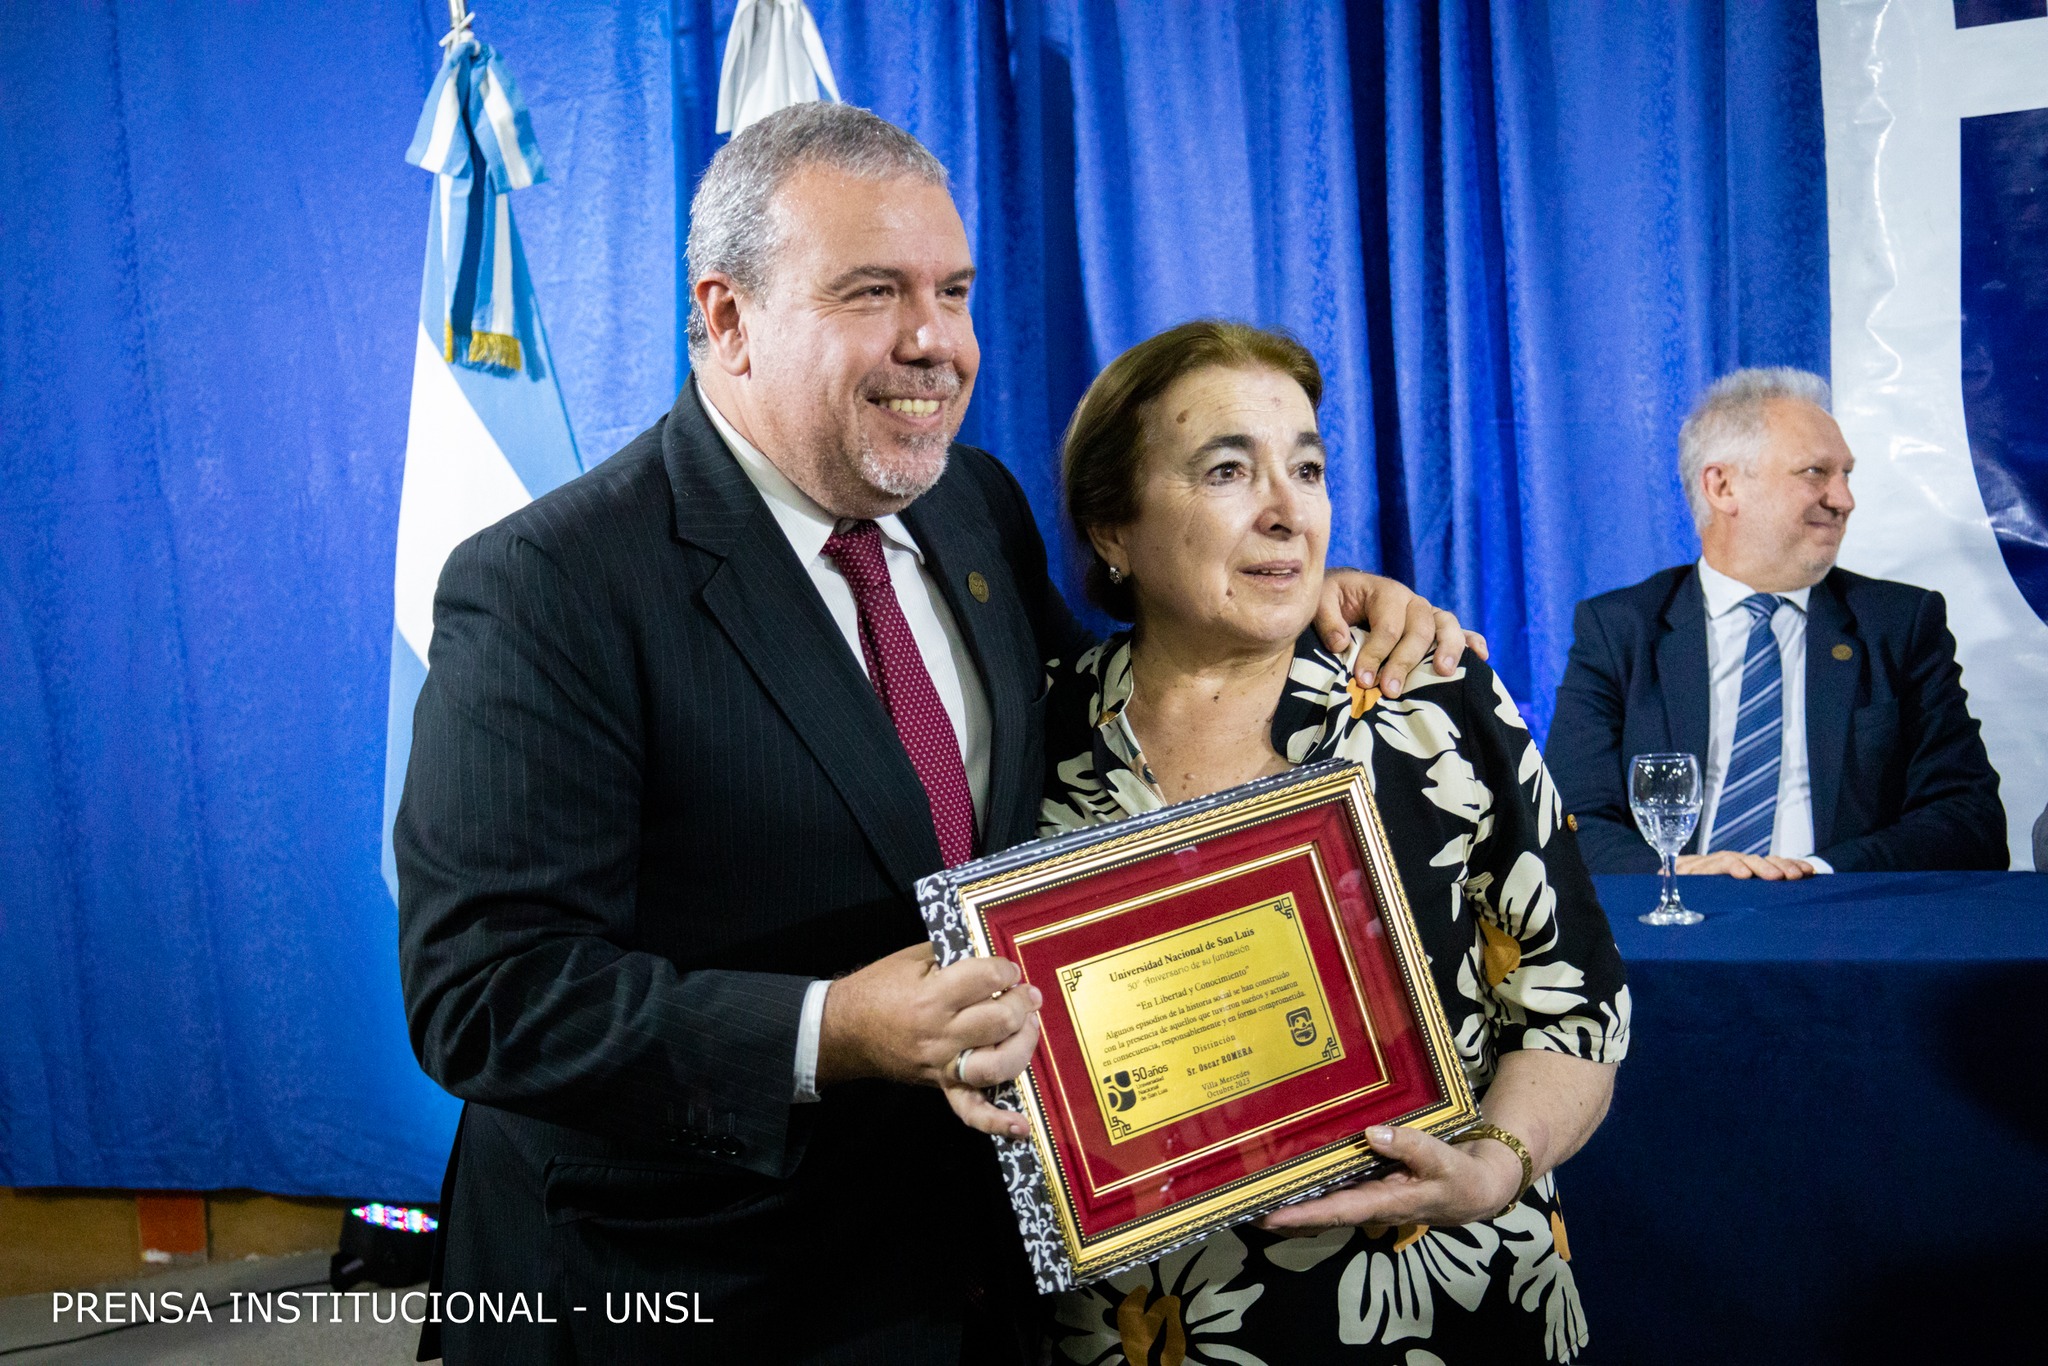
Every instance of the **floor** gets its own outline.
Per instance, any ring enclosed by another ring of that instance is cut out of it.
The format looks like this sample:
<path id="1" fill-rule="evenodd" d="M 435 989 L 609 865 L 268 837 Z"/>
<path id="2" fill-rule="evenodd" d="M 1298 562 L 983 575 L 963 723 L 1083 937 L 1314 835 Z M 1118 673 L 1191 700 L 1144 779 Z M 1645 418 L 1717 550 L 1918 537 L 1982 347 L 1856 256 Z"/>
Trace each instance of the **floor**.
<path id="1" fill-rule="evenodd" d="M 7 1366 L 145 1366 L 269 1366 L 284 1361 L 300 1366 L 396 1366 L 414 1361 L 419 1328 L 402 1320 L 379 1324 L 376 1315 L 393 1316 L 397 1310 L 393 1291 L 365 1285 L 359 1298 L 334 1300 L 325 1295 L 328 1253 L 320 1252 L 181 1268 L 83 1293 L 103 1296 L 130 1291 L 158 1309 L 159 1320 L 67 1345 L 35 1346 L 102 1330 L 105 1323 L 81 1322 L 74 1306 L 53 1322 L 53 1311 L 63 1306 L 62 1295 L 36 1294 L 0 1299 L 0 1357 Z M 309 1286 L 302 1294 L 256 1300 L 271 1306 L 272 1322 L 251 1322 L 251 1295 Z M 193 1307 L 202 1293 L 211 1316 L 174 1323 L 160 1321 L 170 1306 Z M 280 1322 L 297 1309 L 297 1322 Z"/>

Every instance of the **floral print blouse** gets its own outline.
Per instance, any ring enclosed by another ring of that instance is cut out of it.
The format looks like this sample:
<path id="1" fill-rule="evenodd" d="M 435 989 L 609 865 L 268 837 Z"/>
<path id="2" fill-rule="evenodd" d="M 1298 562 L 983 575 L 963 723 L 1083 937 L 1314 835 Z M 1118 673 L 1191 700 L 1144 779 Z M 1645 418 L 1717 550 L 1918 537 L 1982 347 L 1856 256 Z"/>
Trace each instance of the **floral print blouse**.
<path id="1" fill-rule="evenodd" d="M 1448 677 L 1424 664 L 1397 700 L 1361 687 L 1310 630 L 1299 639 L 1271 732 L 1275 749 L 1293 764 L 1344 757 L 1365 766 L 1465 1070 L 1476 1094 L 1483 1095 L 1504 1053 L 1528 1047 L 1613 1064 L 1626 1053 L 1631 1005 L 1620 959 L 1542 756 L 1503 684 L 1473 653 Z M 1355 1227 L 1290 1239 L 1242 1224 L 1154 1263 L 1058 1297 L 1059 1358 L 1089 1366 L 1178 1361 L 1191 1366 L 1285 1366 L 1306 1361 L 1398 1363 L 1403 1366 L 1572 1360 L 1588 1340 L 1554 1180 L 1547 1174 L 1506 1215 L 1457 1227 L 1406 1226 L 1373 1239 Z M 1073 660 L 1051 662 L 1043 836 L 1157 809 L 1165 805 L 1124 712 L 1132 695 L 1129 633 L 1121 633 Z"/>

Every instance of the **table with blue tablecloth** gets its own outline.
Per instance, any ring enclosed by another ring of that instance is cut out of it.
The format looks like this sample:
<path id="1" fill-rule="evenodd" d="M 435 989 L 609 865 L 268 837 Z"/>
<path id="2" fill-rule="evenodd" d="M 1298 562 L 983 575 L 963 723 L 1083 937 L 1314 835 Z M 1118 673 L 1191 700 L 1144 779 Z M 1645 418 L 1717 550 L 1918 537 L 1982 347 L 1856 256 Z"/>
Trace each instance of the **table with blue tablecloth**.
<path id="1" fill-rule="evenodd" d="M 1708 917 L 1699 926 L 1652 928 L 1635 920 L 1657 897 L 1654 876 L 1595 879 L 1628 967 L 1635 1011 L 1633 1040 L 1608 1121 L 1561 1175 L 1567 1226 L 1593 1336 L 1589 1363 L 1954 1362 L 2041 1340 L 2039 1284 L 2048 1272 L 2048 1106 L 2041 1103 L 2044 1021 L 2048 1021 L 2048 876 L 2033 873 L 1839 874 L 1790 884 L 1686 877 L 1681 894 Z"/>

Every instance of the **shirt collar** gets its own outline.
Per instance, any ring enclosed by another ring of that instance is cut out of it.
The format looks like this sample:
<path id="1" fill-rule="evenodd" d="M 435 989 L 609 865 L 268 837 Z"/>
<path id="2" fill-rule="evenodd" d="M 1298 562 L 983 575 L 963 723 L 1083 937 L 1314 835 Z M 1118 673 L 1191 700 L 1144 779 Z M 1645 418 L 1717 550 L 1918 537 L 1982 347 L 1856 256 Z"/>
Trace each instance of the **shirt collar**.
<path id="1" fill-rule="evenodd" d="M 1126 629 L 1113 634 L 1101 649 L 1098 679 L 1100 684 L 1097 705 L 1097 726 L 1111 725 L 1119 721 L 1134 691 L 1130 662 L 1132 633 Z"/>
<path id="2" fill-rule="evenodd" d="M 697 395 L 711 423 L 765 503 L 801 562 L 806 565 L 819 556 L 840 522 L 793 483 L 759 450 L 737 430 L 692 377 Z M 896 514 L 874 519 L 884 538 L 924 560 L 922 549 Z"/>
<path id="3" fill-rule="evenodd" d="M 1127 815 L 1138 815 L 1166 804 L 1124 712 L 1134 692 L 1130 666 L 1132 633 L 1126 628 L 1084 654 L 1076 664 L 1083 673 L 1092 673 L 1095 691 L 1090 712 L 1094 774 Z"/>
<path id="4" fill-rule="evenodd" d="M 1702 557 L 1696 564 L 1705 596 L 1709 619 L 1720 617 L 1737 609 L 1744 600 L 1759 591 L 1715 569 Z M 1811 586 L 1776 594 L 1780 599 L 1791 604 L 1803 614 L 1808 610 Z"/>

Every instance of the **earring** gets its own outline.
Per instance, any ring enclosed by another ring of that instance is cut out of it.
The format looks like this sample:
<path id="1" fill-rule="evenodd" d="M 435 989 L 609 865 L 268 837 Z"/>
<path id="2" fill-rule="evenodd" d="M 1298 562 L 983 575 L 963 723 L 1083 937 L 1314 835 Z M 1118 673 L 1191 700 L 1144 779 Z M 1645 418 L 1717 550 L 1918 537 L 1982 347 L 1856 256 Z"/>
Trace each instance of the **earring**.
<path id="1" fill-rule="evenodd" d="M 1107 565 L 1108 576 L 1112 585 L 1121 585 L 1126 577 L 1124 571 L 1114 565 Z"/>

